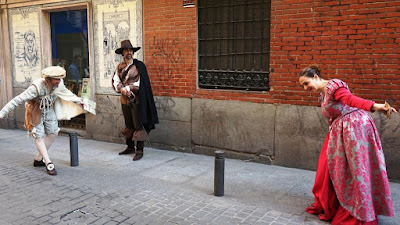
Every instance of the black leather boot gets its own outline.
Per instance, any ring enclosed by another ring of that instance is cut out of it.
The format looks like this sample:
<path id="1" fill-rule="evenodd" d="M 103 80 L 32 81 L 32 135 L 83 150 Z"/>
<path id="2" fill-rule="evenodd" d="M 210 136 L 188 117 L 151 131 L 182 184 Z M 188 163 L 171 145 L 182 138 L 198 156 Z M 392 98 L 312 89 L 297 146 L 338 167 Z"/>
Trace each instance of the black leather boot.
<path id="1" fill-rule="evenodd" d="M 144 142 L 145 141 L 137 141 L 137 145 L 136 145 L 137 147 L 136 152 L 133 158 L 133 162 L 134 161 L 140 160 L 143 156 Z"/>
<path id="2" fill-rule="evenodd" d="M 126 138 L 126 140 L 127 148 L 123 151 L 118 154 L 121 155 L 135 153 L 135 146 L 134 141 L 130 138 Z"/>

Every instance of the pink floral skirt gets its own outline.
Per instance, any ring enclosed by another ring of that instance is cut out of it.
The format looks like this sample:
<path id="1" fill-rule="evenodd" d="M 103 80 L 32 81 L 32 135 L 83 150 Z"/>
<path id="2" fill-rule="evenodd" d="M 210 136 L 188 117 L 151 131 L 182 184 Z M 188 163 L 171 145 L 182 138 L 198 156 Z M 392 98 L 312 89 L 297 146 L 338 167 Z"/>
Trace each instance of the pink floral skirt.
<path id="1" fill-rule="evenodd" d="M 364 222 L 359 220 L 354 217 L 344 208 L 340 204 L 337 198 L 332 182 L 330 178 L 328 169 L 327 150 L 329 139 L 329 135 L 327 135 L 322 149 L 319 157 L 317 170 L 316 175 L 315 183 L 312 191 L 315 197 L 315 202 L 309 207 L 306 210 L 308 213 L 318 215 L 319 219 L 326 221 L 331 221 L 331 224 L 336 225 L 378 225 L 378 219 L 376 216 L 376 220 L 369 222 Z"/>

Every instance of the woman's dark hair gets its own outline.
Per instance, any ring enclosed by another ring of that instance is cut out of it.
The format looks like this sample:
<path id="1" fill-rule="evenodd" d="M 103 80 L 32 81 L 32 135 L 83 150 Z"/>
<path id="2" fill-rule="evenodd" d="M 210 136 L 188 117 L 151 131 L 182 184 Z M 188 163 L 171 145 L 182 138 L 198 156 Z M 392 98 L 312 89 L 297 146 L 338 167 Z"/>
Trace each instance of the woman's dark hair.
<path id="1" fill-rule="evenodd" d="M 321 71 L 318 65 L 314 64 L 312 65 L 311 65 L 301 70 L 300 74 L 299 72 L 299 77 L 305 76 L 307 77 L 311 77 L 311 79 L 315 75 L 319 76 L 321 79 L 321 75 L 320 73 Z"/>

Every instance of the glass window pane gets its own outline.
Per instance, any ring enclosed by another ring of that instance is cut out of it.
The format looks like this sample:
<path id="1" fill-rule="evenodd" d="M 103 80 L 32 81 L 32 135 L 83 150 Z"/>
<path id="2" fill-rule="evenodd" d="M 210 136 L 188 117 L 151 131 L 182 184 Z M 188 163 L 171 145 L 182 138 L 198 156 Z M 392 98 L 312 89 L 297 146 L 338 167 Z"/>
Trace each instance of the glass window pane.
<path id="1" fill-rule="evenodd" d="M 88 41 L 87 10 L 77 10 L 54 12 L 50 13 L 51 38 L 52 52 L 52 61 L 53 65 L 58 65 L 66 69 L 67 75 L 63 80 L 66 87 L 72 92 L 81 97 L 90 98 L 90 77 L 89 64 Z M 60 126 L 81 129 L 85 129 L 85 114 L 82 114 L 67 121 L 60 121 Z"/>
<path id="2" fill-rule="evenodd" d="M 86 10 L 74 10 L 72 11 L 66 11 L 50 13 L 52 49 L 52 57 L 54 65 L 59 65 L 65 68 L 67 72 L 67 76 L 64 80 L 66 87 L 79 96 L 81 96 L 83 78 L 90 78 L 87 39 L 87 17 Z"/>

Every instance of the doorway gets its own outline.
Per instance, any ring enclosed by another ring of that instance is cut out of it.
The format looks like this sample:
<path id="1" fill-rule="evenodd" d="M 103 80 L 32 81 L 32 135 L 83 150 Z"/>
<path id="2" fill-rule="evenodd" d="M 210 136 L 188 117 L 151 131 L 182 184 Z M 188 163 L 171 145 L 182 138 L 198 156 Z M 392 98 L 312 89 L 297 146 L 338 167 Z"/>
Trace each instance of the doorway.
<path id="1" fill-rule="evenodd" d="M 51 41 L 52 49 L 52 64 L 61 66 L 68 72 L 64 79 L 64 83 L 67 88 L 78 96 L 90 98 L 87 91 L 90 84 L 89 57 L 88 44 L 88 32 L 87 9 L 83 9 L 79 10 L 75 10 L 54 12 L 50 13 Z M 85 114 L 82 114 L 68 121 L 60 121 L 60 126 L 69 128 L 86 129 Z"/>

